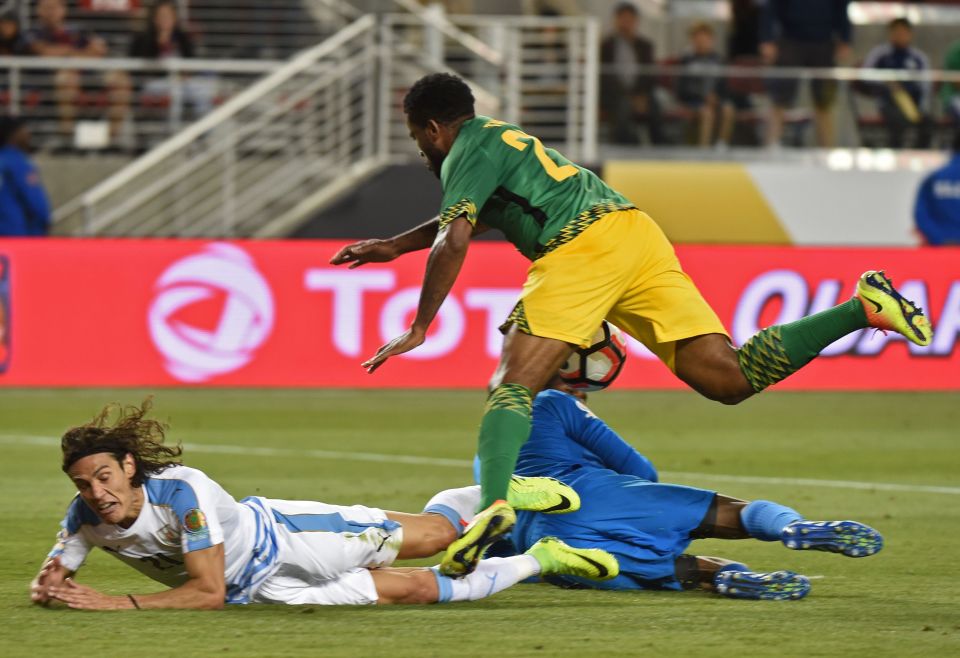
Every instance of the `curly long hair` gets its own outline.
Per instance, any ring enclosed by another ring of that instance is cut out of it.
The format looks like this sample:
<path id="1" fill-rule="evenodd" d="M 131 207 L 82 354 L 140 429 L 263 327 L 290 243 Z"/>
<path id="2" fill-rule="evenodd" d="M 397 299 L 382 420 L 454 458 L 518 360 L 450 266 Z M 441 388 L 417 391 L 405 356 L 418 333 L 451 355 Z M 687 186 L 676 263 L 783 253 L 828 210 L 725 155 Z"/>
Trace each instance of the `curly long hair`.
<path id="1" fill-rule="evenodd" d="M 152 408 L 152 398 L 148 397 L 138 406 L 123 406 L 115 403 L 107 405 L 89 423 L 67 430 L 60 441 L 63 458 L 62 468 L 65 473 L 79 459 L 96 453 L 110 453 L 120 463 L 128 453 L 134 457 L 136 471 L 130 483 L 135 487 L 139 487 L 148 475 L 160 472 L 167 468 L 182 464 L 176 459 L 182 455 L 182 448 L 179 443 L 174 447 L 164 445 L 166 425 L 156 420 L 144 418 Z"/>

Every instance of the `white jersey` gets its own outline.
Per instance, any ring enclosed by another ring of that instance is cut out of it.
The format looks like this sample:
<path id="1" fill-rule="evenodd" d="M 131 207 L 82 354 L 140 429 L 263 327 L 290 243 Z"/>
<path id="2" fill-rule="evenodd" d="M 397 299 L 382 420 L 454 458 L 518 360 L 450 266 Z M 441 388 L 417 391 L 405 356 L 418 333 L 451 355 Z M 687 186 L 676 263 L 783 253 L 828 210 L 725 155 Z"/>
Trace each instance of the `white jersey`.
<path id="1" fill-rule="evenodd" d="M 50 557 L 59 556 L 64 567 L 74 572 L 81 566 L 92 547 L 100 547 L 154 580 L 174 588 L 189 580 L 184 565 L 184 554 L 222 544 L 225 552 L 225 580 L 227 588 L 227 602 L 247 602 L 252 590 L 275 569 L 277 558 L 276 538 L 262 507 L 239 503 L 218 484 L 201 471 L 183 466 L 174 466 L 146 478 L 142 488 L 144 503 L 137 520 L 128 528 L 102 522 L 79 495 L 74 498 L 62 523 L 56 546 L 50 553 Z"/>
<path id="2" fill-rule="evenodd" d="M 378 595 L 367 569 L 392 564 L 402 543 L 402 527 L 381 510 L 359 506 L 343 507 L 310 501 L 288 501 L 251 497 L 238 502 L 203 471 L 176 465 L 146 478 L 142 488 L 144 503 L 137 520 L 128 528 L 102 522 L 78 494 L 70 504 L 50 557 L 59 556 L 62 566 L 74 572 L 81 566 L 92 547 L 99 547 L 151 578 L 173 588 L 188 581 L 183 554 L 224 544 L 226 603 L 247 603 L 253 601 L 293 603 L 375 603 Z"/>

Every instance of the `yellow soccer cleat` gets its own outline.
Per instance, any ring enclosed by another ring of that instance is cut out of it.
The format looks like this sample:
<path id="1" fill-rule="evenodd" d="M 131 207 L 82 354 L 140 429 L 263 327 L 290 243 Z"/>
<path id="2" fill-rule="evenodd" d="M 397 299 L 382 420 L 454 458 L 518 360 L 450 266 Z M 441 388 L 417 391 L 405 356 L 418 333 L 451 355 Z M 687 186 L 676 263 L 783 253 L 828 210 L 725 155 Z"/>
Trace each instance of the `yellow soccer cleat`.
<path id="1" fill-rule="evenodd" d="M 619 564 L 615 557 L 609 552 L 599 549 L 586 549 L 572 547 L 555 537 L 543 537 L 525 553 L 536 559 L 541 567 L 541 576 L 573 576 L 595 580 L 609 580 L 619 576 Z"/>
<path id="2" fill-rule="evenodd" d="M 558 514 L 574 512 L 580 509 L 580 497 L 573 488 L 553 478 L 547 477 L 526 477 L 513 475 L 509 486 L 507 496 L 507 500 L 514 509 L 552 514 Z"/>
<path id="3" fill-rule="evenodd" d="M 889 330 L 898 332 L 914 343 L 921 346 L 929 345 L 932 339 L 933 331 L 929 321 L 915 304 L 901 295 L 894 287 L 884 271 L 867 271 L 860 278 L 857 285 L 856 296 L 863 306 L 870 326 L 884 331 Z"/>
<path id="4" fill-rule="evenodd" d="M 464 530 L 463 535 L 448 546 L 439 568 L 441 573 L 450 577 L 461 577 L 473 572 L 488 547 L 511 530 L 516 521 L 516 515 L 512 507 L 506 501 L 500 500 L 478 514 Z"/>

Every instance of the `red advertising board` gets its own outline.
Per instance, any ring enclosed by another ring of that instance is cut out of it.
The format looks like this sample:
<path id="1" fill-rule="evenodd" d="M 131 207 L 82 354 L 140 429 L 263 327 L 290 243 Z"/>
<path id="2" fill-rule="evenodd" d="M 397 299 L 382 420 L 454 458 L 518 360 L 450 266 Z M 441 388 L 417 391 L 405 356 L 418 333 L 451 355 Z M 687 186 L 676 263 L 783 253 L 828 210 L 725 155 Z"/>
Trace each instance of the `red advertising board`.
<path id="1" fill-rule="evenodd" d="M 0 386 L 166 386 L 483 387 L 495 367 L 501 340 L 497 328 L 514 303 L 528 263 L 507 243 L 475 243 L 459 280 L 422 347 L 369 375 L 358 365 L 384 342 L 405 329 L 415 310 L 426 254 L 411 254 L 393 263 L 348 270 L 326 264 L 340 241 L 261 241 L 0 240 Z M 794 320 L 848 298 L 861 271 L 885 267 L 903 293 L 927 310 L 936 329 L 933 345 L 917 349 L 898 336 L 863 330 L 832 345 L 815 362 L 778 386 L 785 389 L 960 389 L 960 249 L 814 249 L 787 247 L 686 246 L 678 248 L 682 263 L 740 344 L 762 326 Z M 679 388 L 683 385 L 636 342 L 617 386 L 621 388 Z"/>

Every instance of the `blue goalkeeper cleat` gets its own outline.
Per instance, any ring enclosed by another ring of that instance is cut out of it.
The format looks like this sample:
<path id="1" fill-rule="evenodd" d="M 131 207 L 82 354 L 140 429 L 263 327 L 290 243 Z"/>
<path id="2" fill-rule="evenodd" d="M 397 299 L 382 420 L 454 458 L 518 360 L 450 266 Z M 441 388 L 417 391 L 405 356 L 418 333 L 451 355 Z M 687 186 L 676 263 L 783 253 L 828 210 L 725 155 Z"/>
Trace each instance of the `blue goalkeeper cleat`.
<path id="1" fill-rule="evenodd" d="M 714 578 L 714 586 L 718 594 L 731 598 L 754 600 L 797 600 L 805 597 L 811 589 L 810 581 L 807 577 L 791 571 L 784 570 L 766 573 L 743 571 L 726 570 L 717 572 Z"/>
<path id="2" fill-rule="evenodd" d="M 794 522 L 785 527 L 781 534 L 781 539 L 785 547 L 796 550 L 817 550 L 843 554 L 849 557 L 866 557 L 879 552 L 883 546 L 883 539 L 879 532 L 869 526 L 853 521 L 804 521 Z"/>

